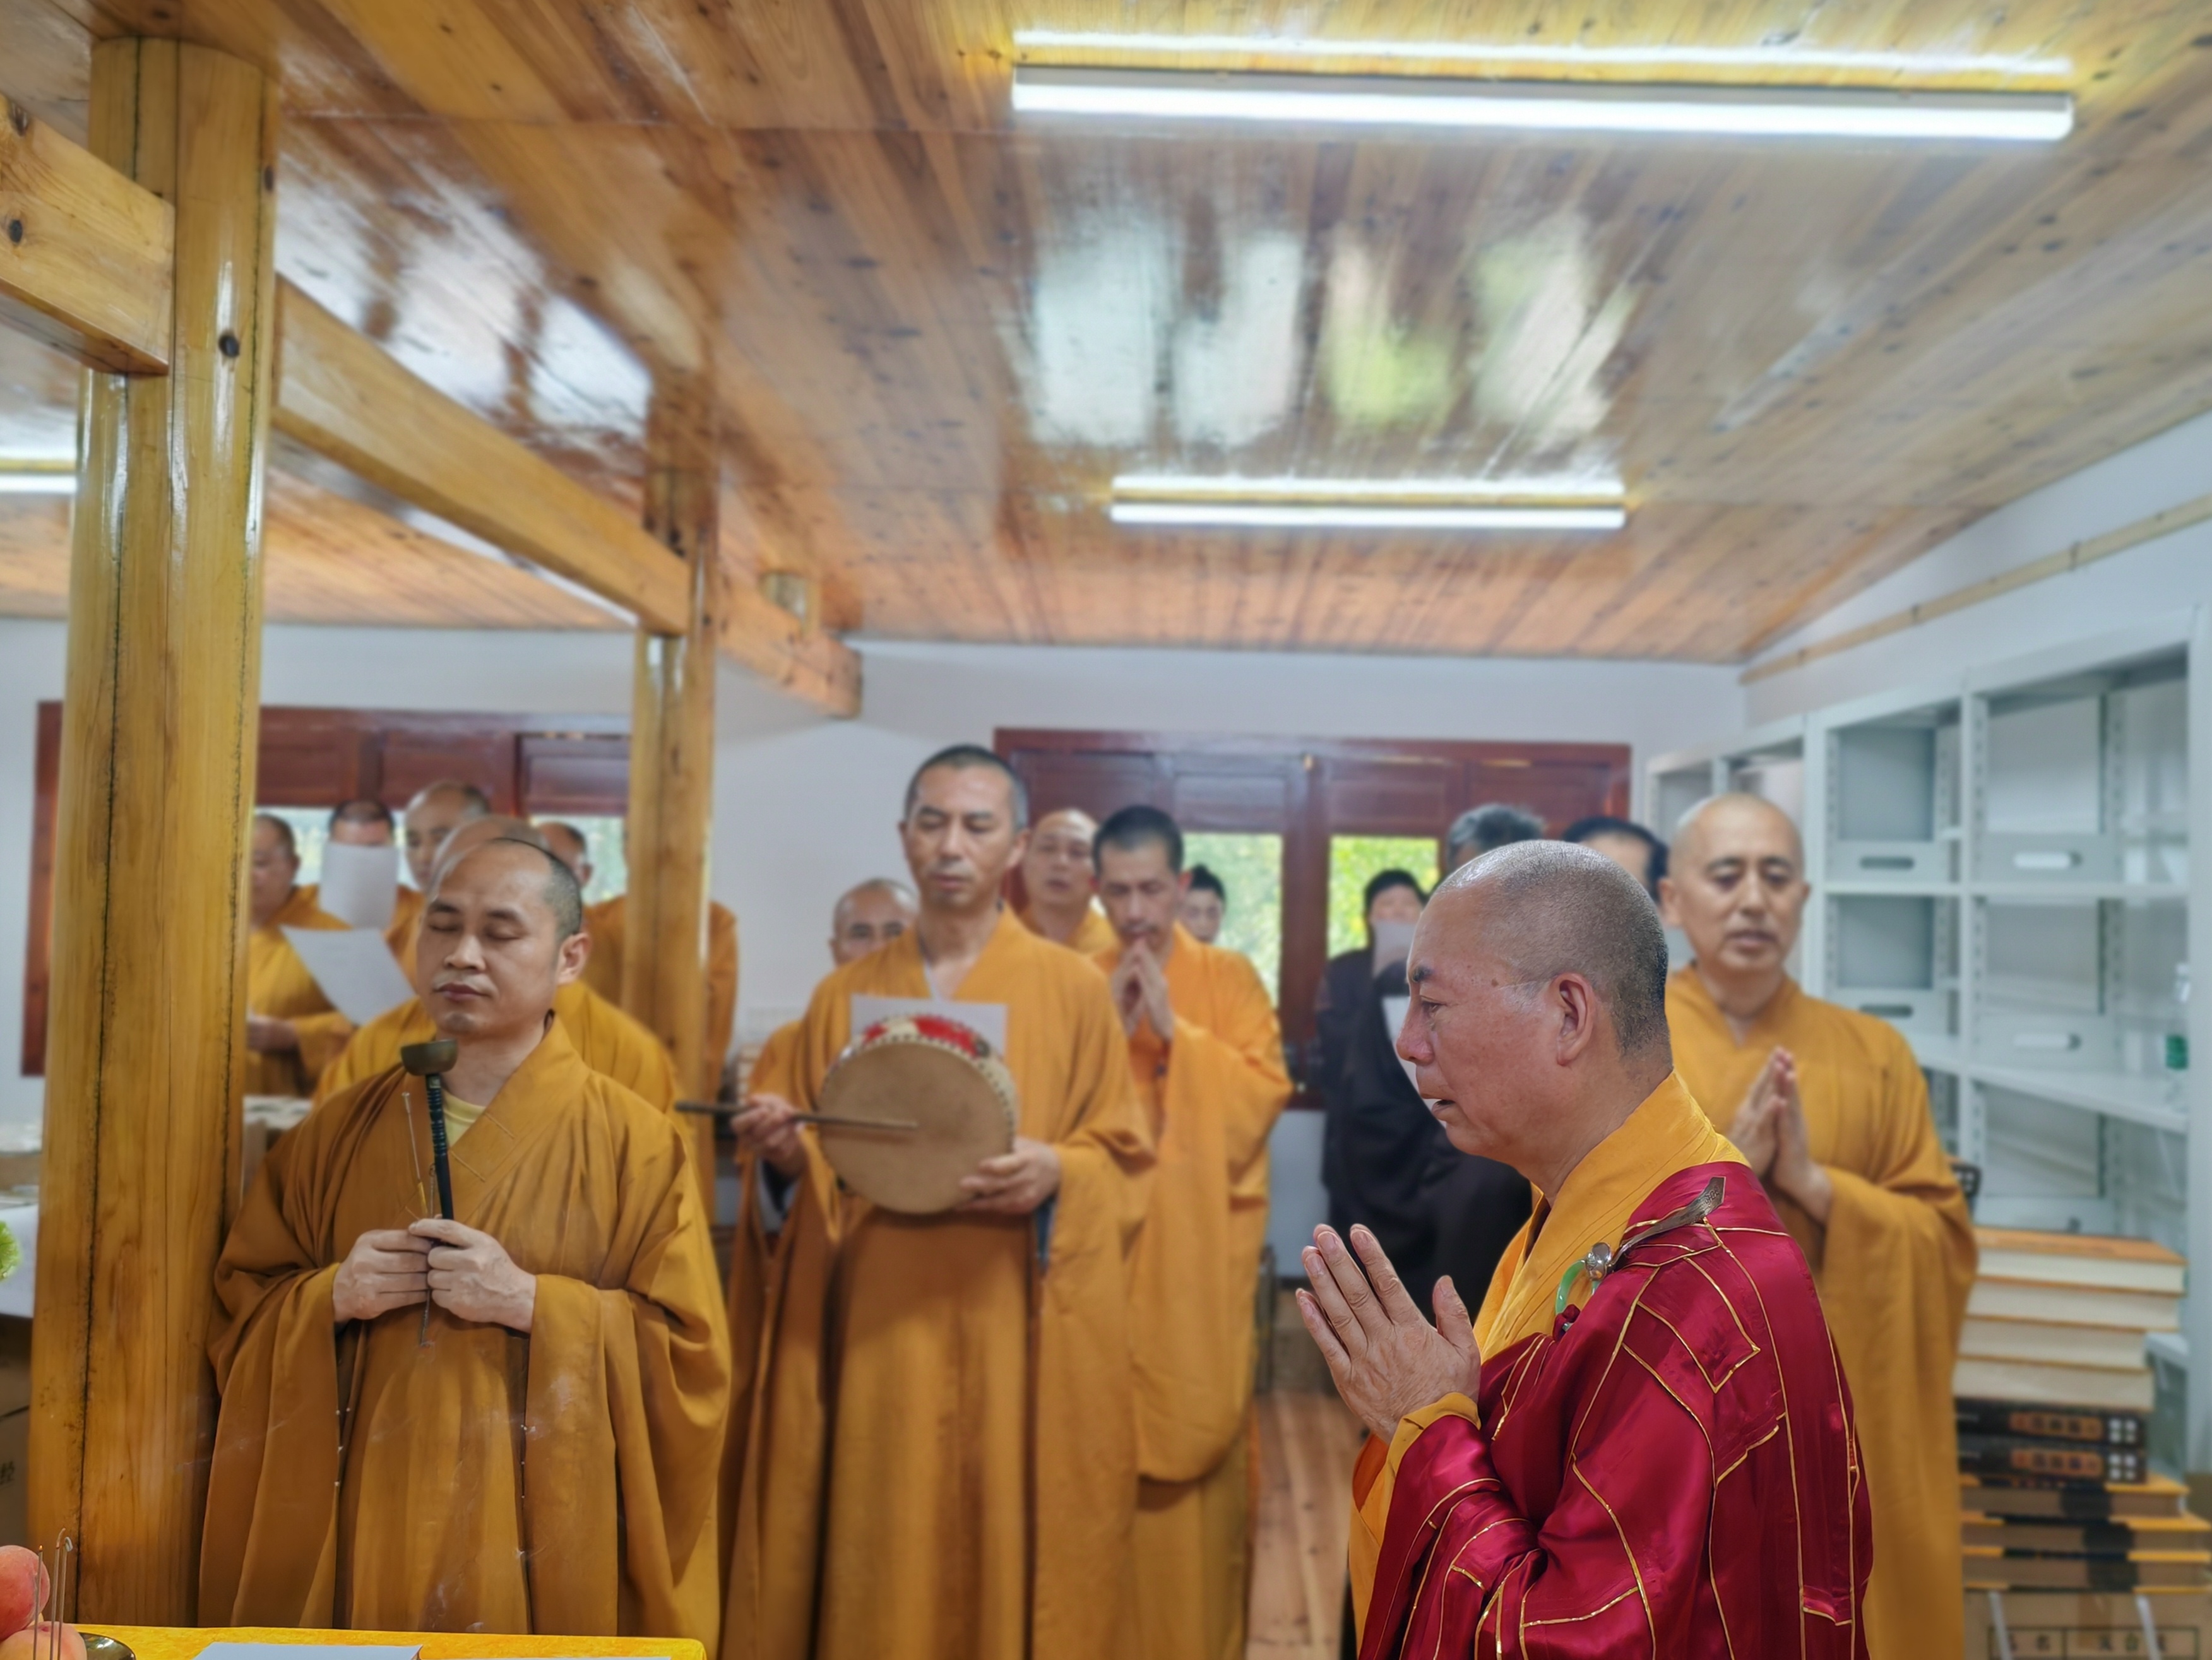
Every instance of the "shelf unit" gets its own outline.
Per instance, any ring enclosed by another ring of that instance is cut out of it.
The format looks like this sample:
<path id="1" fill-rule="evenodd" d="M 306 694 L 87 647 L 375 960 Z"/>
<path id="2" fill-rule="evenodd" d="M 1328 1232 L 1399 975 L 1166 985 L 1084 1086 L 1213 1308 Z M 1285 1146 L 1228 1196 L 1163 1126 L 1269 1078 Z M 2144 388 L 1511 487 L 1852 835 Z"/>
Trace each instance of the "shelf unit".
<path id="1" fill-rule="evenodd" d="M 1652 762 L 1645 771 L 1644 809 L 1665 834 L 1697 799 L 1722 788 L 1747 788 L 1793 809 L 1804 829 L 1813 896 L 1792 970 L 1808 991 L 1890 1020 L 1907 1037 L 1929 1080 L 1931 1107 L 1948 1147 L 1984 1170 L 1978 1219 L 1991 1224 L 2155 1237 L 2204 1268 L 2191 1276 L 2182 1335 L 2160 1350 L 2160 1414 L 2191 1470 L 2212 1470 L 2212 1363 L 2189 1367 L 2187 1356 L 2212 1354 L 2212 993 L 2187 996 L 2188 964 L 2212 964 L 2212 856 L 2190 860 L 2192 827 L 2212 837 L 2212 613 L 2199 610 L 2163 623 L 2008 661 L 1965 666 L 1929 684 L 1832 707 Z"/>

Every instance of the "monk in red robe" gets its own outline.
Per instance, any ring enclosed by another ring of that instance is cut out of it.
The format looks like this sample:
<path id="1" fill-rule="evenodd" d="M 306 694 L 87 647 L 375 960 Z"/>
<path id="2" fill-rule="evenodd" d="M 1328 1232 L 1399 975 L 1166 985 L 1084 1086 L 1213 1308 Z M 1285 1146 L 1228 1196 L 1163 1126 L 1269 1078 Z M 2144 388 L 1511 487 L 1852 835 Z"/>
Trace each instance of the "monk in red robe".
<path id="1" fill-rule="evenodd" d="M 1667 947 L 1649 896 L 1604 856 L 1571 844 L 1532 842 L 1500 849 L 1455 873 L 1430 903 L 1412 948 L 1410 1007 L 1398 1045 L 1455 1146 L 1512 1164 L 1537 1189 L 1535 1211 L 1502 1261 L 1473 1327 L 1449 1279 L 1437 1282 L 1435 1327 L 1423 1318 L 1371 1235 L 1317 1230 L 1300 1309 L 1346 1398 L 1374 1432 L 1354 1476 L 1353 1588 L 1364 1660 L 1398 1656 L 1862 1657 L 1872 1526 L 1848 1390 L 1805 1261 L 1739 1153 L 1716 1131 L 1673 1070 L 1665 1015 Z"/>

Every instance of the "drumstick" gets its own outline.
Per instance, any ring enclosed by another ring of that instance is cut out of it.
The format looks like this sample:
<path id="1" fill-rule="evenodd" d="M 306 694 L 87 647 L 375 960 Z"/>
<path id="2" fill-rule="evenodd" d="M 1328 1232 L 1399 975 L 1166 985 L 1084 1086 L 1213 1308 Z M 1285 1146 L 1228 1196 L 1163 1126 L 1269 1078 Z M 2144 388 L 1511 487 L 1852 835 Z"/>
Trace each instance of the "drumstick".
<path id="1" fill-rule="evenodd" d="M 905 1134 L 917 1133 L 921 1127 L 917 1121 L 872 1120 L 847 1116 L 816 1113 L 794 1113 L 787 1122 L 825 1127 Z M 702 1116 L 737 1116 L 753 1110 L 749 1107 L 726 1104 L 681 1101 L 676 1104 L 678 1111 Z"/>

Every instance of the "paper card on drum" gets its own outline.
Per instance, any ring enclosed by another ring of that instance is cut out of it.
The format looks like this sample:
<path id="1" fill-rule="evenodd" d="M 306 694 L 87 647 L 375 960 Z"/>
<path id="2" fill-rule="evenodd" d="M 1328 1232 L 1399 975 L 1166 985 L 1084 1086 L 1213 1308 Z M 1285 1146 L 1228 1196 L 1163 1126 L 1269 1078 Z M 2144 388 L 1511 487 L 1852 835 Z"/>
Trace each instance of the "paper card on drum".
<path id="1" fill-rule="evenodd" d="M 1003 1004 L 854 994 L 850 998 L 851 1035 L 856 1038 L 871 1026 L 887 1019 L 928 1015 L 959 1022 L 982 1037 L 1000 1055 L 1006 1052 L 1007 1006 Z"/>

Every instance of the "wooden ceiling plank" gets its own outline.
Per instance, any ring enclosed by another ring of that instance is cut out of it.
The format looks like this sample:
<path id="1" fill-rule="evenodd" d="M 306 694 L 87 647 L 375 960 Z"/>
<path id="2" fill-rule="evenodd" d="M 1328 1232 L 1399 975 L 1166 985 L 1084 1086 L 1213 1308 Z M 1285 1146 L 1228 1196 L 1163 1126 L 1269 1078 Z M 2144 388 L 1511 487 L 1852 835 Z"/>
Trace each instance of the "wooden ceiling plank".
<path id="1" fill-rule="evenodd" d="M 106 164 L 10 99 L 0 130 L 0 319 L 96 370 L 137 374 L 164 374 L 170 360 L 174 212 L 169 203 Z"/>

